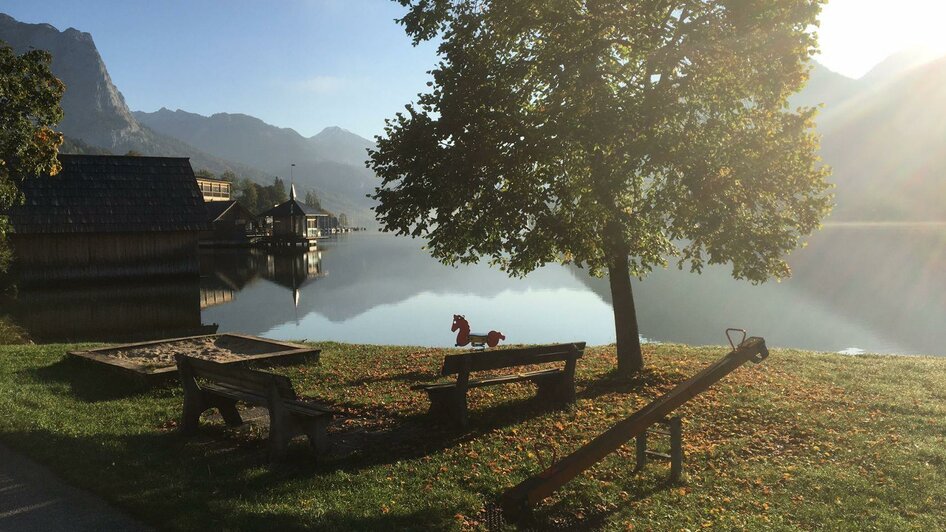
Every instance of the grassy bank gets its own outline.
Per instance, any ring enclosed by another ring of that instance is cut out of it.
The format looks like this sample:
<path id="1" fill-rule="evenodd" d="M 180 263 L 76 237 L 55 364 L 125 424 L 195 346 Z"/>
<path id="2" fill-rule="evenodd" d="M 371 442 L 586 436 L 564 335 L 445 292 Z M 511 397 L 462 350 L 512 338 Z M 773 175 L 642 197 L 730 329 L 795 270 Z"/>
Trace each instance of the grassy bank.
<path id="1" fill-rule="evenodd" d="M 273 369 L 291 377 L 300 393 L 335 404 L 348 414 L 332 426 L 333 455 L 316 464 L 301 440 L 293 447 L 288 467 L 268 467 L 264 439 L 257 428 L 226 429 L 219 421 L 195 439 L 184 439 L 175 433 L 182 395 L 176 387 L 141 392 L 113 381 L 94 369 L 63 357 L 68 345 L 0 347 L 0 440 L 45 464 L 73 484 L 87 488 L 149 523 L 166 529 L 387 528 L 468 528 L 485 526 L 485 508 L 503 489 L 544 468 L 554 454 L 560 457 L 723 354 L 726 350 L 666 345 L 645 347 L 649 370 L 632 384 L 618 382 L 608 373 L 614 365 L 613 347 L 591 348 L 579 364 L 578 403 L 567 411 L 547 412 L 530 400 L 534 391 L 526 385 L 489 388 L 472 392 L 470 432 L 460 433 L 435 426 L 425 415 L 426 398 L 408 387 L 435 378 L 444 350 L 323 344 L 322 364 Z M 681 485 L 667 485 L 668 468 L 660 463 L 634 474 L 633 445 L 578 478 L 536 510 L 536 524 L 616 529 L 785 528 L 934 529 L 946 521 L 946 359 L 845 356 L 776 350 L 764 364 L 745 366 L 683 408 L 687 480 Z"/>

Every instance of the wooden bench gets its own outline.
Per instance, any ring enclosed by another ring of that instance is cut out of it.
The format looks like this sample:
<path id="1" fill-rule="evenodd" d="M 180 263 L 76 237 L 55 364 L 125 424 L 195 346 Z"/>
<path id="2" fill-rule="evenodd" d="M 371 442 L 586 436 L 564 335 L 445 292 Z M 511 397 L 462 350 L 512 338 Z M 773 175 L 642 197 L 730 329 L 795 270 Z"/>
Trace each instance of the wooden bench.
<path id="1" fill-rule="evenodd" d="M 268 409 L 270 421 L 269 442 L 271 460 L 278 460 L 284 457 L 290 440 L 297 435 L 303 434 L 307 436 L 312 447 L 319 454 L 327 449 L 326 428 L 334 413 L 329 409 L 300 401 L 287 377 L 274 374 L 177 354 L 176 359 L 178 369 L 184 392 L 183 418 L 180 429 L 183 434 L 190 435 L 197 433 L 201 413 L 216 407 L 229 427 L 242 425 L 242 419 L 236 407 L 238 401 L 250 404 L 264 406 Z"/>
<path id="2" fill-rule="evenodd" d="M 442 376 L 456 375 L 456 382 L 415 385 L 412 389 L 426 391 L 430 400 L 430 413 L 436 416 L 447 417 L 462 427 L 467 426 L 467 391 L 473 388 L 527 381 L 537 384 L 537 399 L 559 407 L 575 400 L 575 370 L 577 361 L 583 354 L 585 342 L 572 343 L 524 348 L 489 351 L 478 351 L 446 356 L 441 371 Z M 476 379 L 471 379 L 470 374 L 474 372 L 511 368 L 564 361 L 564 367 Z"/>

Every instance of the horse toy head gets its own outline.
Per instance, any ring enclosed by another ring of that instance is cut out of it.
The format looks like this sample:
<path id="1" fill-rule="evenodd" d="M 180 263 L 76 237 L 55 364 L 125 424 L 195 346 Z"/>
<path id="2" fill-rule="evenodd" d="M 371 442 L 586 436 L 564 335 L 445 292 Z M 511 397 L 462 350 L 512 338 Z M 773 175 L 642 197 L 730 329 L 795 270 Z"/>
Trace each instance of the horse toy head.
<path id="1" fill-rule="evenodd" d="M 459 329 L 469 329 L 469 325 L 467 321 L 463 315 L 453 315 L 453 323 L 450 331 L 456 331 Z"/>

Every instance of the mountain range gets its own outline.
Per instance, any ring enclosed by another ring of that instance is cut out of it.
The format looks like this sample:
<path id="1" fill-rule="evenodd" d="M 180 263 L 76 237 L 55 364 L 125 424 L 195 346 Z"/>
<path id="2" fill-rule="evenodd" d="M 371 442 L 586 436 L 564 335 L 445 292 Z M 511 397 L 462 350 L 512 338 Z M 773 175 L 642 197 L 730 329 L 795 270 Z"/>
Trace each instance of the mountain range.
<path id="1" fill-rule="evenodd" d="M 220 113 L 208 116 L 163 108 L 154 112 L 131 112 L 110 77 L 90 35 L 71 28 L 61 32 L 48 24 L 24 24 L 0 13 L 0 40 L 9 43 L 18 53 L 37 47 L 53 53 L 52 70 L 68 86 L 62 104 L 66 116 L 59 127 L 68 138 L 64 151 L 124 153 L 131 150 L 147 155 L 189 156 L 194 168 L 220 173 L 228 170 L 266 185 L 277 175 L 288 179 L 290 162 L 295 164 L 292 174 L 298 188 L 315 190 L 328 210 L 345 213 L 358 225 L 372 225 L 371 200 L 365 197 L 379 182 L 363 163 L 373 142 L 335 126 L 308 138 L 291 129 L 277 127 L 245 114 Z M 814 63 L 807 87 L 789 101 L 794 106 L 822 106 L 817 126 L 822 138 L 822 158 L 832 169 L 837 205 L 831 221 L 946 221 L 946 152 L 941 148 L 946 139 L 946 58 L 936 59 L 926 52 L 908 51 L 890 57 L 860 79 L 851 79 Z"/>
<path id="2" fill-rule="evenodd" d="M 161 134 L 178 139 L 200 150 L 239 164 L 260 169 L 269 174 L 289 178 L 291 164 L 295 164 L 292 175 L 297 185 L 317 191 L 324 206 L 332 211 L 353 214 L 365 212 L 372 204 L 365 195 L 373 191 L 377 181 L 372 172 L 366 168 L 367 150 L 374 143 L 338 127 L 330 127 L 309 138 L 304 137 L 294 130 L 270 125 L 257 118 L 242 114 L 219 113 L 208 117 L 180 110 L 172 111 L 163 108 L 153 113 L 136 112 L 132 115 L 138 122 Z M 363 214 L 358 223 L 366 224 Z"/>
<path id="3" fill-rule="evenodd" d="M 296 164 L 293 174 L 297 188 L 317 191 L 323 207 L 337 213 L 344 212 L 353 224 L 372 225 L 371 201 L 364 196 L 373 190 L 377 179 L 365 168 L 366 150 L 373 142 L 339 128 L 329 128 L 308 140 L 291 129 L 276 128 L 252 117 L 236 114 L 219 114 L 207 117 L 181 111 L 173 112 L 163 109 L 154 113 L 133 113 L 114 84 L 90 34 L 71 28 L 61 31 L 50 25 L 22 23 L 0 12 L 0 40 L 8 44 L 19 54 L 34 48 L 48 50 L 53 55 L 52 72 L 67 85 L 62 102 L 65 117 L 58 127 L 66 137 L 62 152 L 123 154 L 132 151 L 145 155 L 189 157 L 195 170 L 206 169 L 218 174 L 229 171 L 262 184 L 270 184 L 276 175 L 288 180 L 290 163 Z"/>

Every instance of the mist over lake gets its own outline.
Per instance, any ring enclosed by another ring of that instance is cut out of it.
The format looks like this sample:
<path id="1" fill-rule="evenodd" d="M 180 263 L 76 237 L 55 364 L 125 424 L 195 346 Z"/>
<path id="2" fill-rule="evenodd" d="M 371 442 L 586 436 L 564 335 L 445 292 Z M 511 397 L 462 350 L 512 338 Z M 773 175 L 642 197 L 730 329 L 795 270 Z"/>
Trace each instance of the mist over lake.
<path id="1" fill-rule="evenodd" d="M 607 279 L 590 278 L 582 269 L 551 264 L 522 279 L 512 279 L 485 264 L 453 268 L 440 265 L 422 249 L 423 241 L 376 234 L 345 236 L 320 250 L 319 272 L 297 283 L 298 306 L 291 281 L 255 277 L 233 293 L 232 301 L 202 309 L 202 322 L 219 324 L 220 331 L 240 331 L 276 338 L 435 346 L 451 346 L 455 336 L 448 330 L 453 314 L 465 314 L 475 331 L 501 330 L 512 344 L 578 340 L 600 345 L 615 341 Z M 725 342 L 724 328 L 739 327 L 766 338 L 770 345 L 818 350 L 887 353 L 946 354 L 946 284 L 941 273 L 946 270 L 946 227 L 917 225 L 905 226 L 858 225 L 827 227 L 812 238 L 809 246 L 794 253 L 790 260 L 795 275 L 789 280 L 756 286 L 732 279 L 727 267 L 708 267 L 701 276 L 675 269 L 659 270 L 634 285 L 642 335 L 652 341 L 718 345 Z M 225 269 L 209 271 L 210 254 L 204 254 L 203 290 L 215 277 L 226 276 Z"/>

